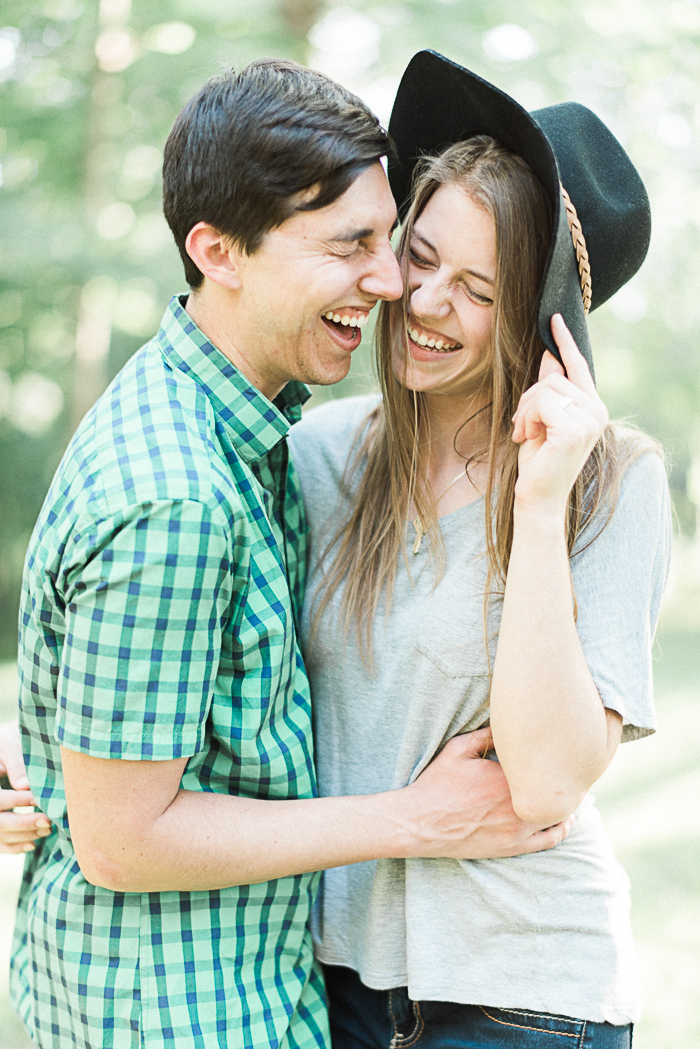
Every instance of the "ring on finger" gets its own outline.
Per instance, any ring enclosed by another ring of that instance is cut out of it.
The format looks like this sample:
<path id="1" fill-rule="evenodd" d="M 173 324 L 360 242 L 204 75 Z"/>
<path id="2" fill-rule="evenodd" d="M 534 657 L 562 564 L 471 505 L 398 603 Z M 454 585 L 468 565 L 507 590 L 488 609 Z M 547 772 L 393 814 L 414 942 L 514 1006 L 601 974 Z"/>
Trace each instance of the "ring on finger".
<path id="1" fill-rule="evenodd" d="M 563 411 L 567 409 L 573 402 L 573 398 L 566 396 L 560 400 L 559 405 L 558 404 L 559 409 Z"/>

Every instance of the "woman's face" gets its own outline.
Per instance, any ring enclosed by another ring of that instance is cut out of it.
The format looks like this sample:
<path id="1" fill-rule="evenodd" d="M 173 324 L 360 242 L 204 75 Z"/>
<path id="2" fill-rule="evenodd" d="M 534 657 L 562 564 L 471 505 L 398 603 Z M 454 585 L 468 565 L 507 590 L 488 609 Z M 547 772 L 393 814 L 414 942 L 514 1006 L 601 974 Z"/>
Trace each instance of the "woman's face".
<path id="1" fill-rule="evenodd" d="M 421 391 L 457 394 L 469 387 L 468 374 L 487 350 L 493 321 L 493 301 L 496 266 L 496 239 L 493 218 L 456 185 L 438 187 L 415 224 L 409 246 L 409 280 L 408 355 L 406 362 L 400 344 L 394 348 L 394 371 L 398 380 L 408 388 Z"/>

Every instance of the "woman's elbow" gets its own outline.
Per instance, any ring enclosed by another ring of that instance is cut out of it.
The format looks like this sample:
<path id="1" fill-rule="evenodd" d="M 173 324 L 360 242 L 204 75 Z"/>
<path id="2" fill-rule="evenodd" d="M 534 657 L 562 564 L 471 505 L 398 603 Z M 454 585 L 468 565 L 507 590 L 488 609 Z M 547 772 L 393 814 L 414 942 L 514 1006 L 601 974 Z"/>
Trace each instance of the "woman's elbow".
<path id="1" fill-rule="evenodd" d="M 523 822 L 542 827 L 553 826 L 563 821 L 573 814 L 582 802 L 586 794 L 586 790 L 556 790 L 552 789 L 545 792 L 512 792 L 512 803 L 515 813 Z"/>
<path id="2" fill-rule="evenodd" d="M 615 740 L 607 752 L 603 742 L 593 753 L 580 754 L 577 761 L 553 761 L 548 768 L 532 769 L 529 776 L 521 775 L 515 785 L 509 780 L 513 808 L 518 817 L 526 823 L 544 826 L 552 826 L 566 819 L 576 811 L 593 785 L 607 768 L 616 745 Z M 620 730 L 614 724 L 613 733 Z"/>

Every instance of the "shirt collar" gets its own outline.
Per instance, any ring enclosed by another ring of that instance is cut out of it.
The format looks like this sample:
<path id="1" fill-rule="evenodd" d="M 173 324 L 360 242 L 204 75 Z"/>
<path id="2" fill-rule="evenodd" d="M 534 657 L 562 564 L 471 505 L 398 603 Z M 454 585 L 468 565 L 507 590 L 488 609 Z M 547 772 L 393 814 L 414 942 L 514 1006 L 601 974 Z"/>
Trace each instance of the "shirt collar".
<path id="1" fill-rule="evenodd" d="M 291 425 L 301 419 L 301 405 L 312 395 L 303 382 L 289 381 L 273 402 L 267 399 L 207 338 L 184 309 L 185 296 L 174 296 L 165 312 L 157 337 L 160 350 L 168 364 L 191 377 L 204 391 L 217 415 L 230 432 L 237 451 L 247 463 L 263 457 L 286 436 Z"/>

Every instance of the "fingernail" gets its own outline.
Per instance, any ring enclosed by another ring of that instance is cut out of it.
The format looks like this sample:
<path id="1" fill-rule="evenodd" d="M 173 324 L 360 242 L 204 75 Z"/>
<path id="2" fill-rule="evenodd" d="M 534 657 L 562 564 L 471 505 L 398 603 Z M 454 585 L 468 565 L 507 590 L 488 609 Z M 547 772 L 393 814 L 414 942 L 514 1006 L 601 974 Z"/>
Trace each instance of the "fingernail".
<path id="1" fill-rule="evenodd" d="M 44 837 L 49 835 L 50 833 L 50 829 L 46 828 L 42 828 L 37 831 L 38 836 L 40 837 Z"/>
<path id="2" fill-rule="evenodd" d="M 29 789 L 30 785 L 27 777 L 22 777 L 18 778 L 15 782 L 15 789 L 20 790 L 24 790 Z"/>
<path id="3" fill-rule="evenodd" d="M 35 821 L 35 828 L 44 828 L 49 829 L 51 825 L 49 821 L 45 818 L 40 818 Z"/>
<path id="4" fill-rule="evenodd" d="M 35 846 L 30 843 L 28 843 L 23 846 L 23 851 L 26 853 L 30 852 L 35 850 Z"/>

